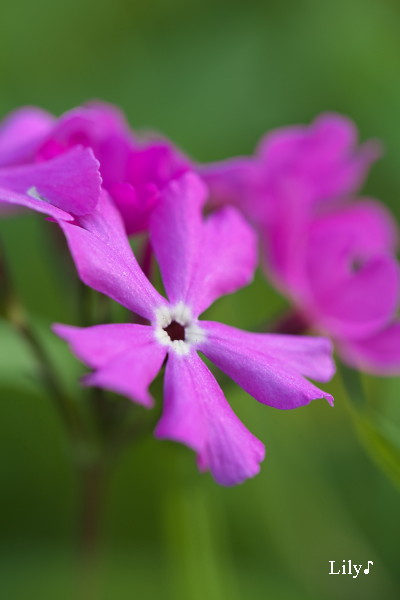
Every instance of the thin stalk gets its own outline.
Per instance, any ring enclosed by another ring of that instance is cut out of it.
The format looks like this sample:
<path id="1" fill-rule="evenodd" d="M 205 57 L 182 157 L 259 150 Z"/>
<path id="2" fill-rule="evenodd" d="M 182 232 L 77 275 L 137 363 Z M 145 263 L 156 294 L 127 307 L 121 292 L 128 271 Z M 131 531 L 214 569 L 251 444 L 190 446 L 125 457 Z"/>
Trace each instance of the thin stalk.
<path id="1" fill-rule="evenodd" d="M 68 431 L 73 437 L 77 436 L 81 428 L 79 415 L 74 404 L 65 392 L 62 385 L 59 381 L 51 361 L 46 350 L 41 341 L 40 337 L 32 326 L 24 309 L 13 289 L 11 278 L 9 274 L 3 257 L 0 264 L 1 292 L 1 311 L 3 315 L 25 341 L 36 360 L 42 381 L 49 394 L 54 401 L 58 412 Z"/>
<path id="2" fill-rule="evenodd" d="M 33 329 L 23 313 L 19 309 L 16 313 L 14 309 L 9 316 L 9 320 L 30 348 L 36 360 L 40 374 L 40 378 L 53 400 L 57 410 L 68 431 L 73 437 L 77 437 L 81 429 L 80 419 L 77 411 L 73 403 L 65 393 L 55 373 L 54 368 L 44 347 L 41 342 L 40 338 Z"/>
<path id="3" fill-rule="evenodd" d="M 79 534 L 81 549 L 81 554 L 85 561 L 93 561 L 97 556 L 99 544 L 103 505 L 109 470 L 103 460 L 99 459 L 82 466 L 79 470 L 81 492 L 80 521 L 80 530 Z"/>
<path id="4" fill-rule="evenodd" d="M 79 597 L 83 600 L 97 600 L 101 595 L 100 560 L 103 515 L 106 492 L 109 476 L 109 471 L 99 455 L 91 461 L 78 465 L 79 505 L 78 537 L 79 549 L 79 566 L 78 570 L 79 576 Z"/>

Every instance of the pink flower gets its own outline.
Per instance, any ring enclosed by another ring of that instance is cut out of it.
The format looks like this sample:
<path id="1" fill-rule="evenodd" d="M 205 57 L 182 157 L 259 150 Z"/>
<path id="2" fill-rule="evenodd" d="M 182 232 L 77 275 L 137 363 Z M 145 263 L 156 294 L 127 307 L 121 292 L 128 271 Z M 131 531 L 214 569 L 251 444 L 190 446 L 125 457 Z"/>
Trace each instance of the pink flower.
<path id="1" fill-rule="evenodd" d="M 341 356 L 350 365 L 376 374 L 394 374 L 400 372 L 400 330 L 397 317 L 400 295 L 400 269 L 395 255 L 397 244 L 397 230 L 389 213 L 377 202 L 365 200 L 314 219 L 307 230 L 302 265 L 298 265 L 297 284 L 292 289 L 292 297 L 303 314 L 314 327 L 332 337 Z"/>
<path id="2" fill-rule="evenodd" d="M 90 103 L 65 113 L 58 119 L 47 113 L 35 108 L 27 108 L 16 111 L 6 118 L 0 126 L 0 174 L 2 166 L 8 168 L 51 160 L 77 147 L 91 148 L 100 165 L 103 188 L 108 191 L 122 214 L 127 232 L 131 234 L 147 230 L 151 213 L 161 190 L 174 178 L 184 173 L 189 167 L 189 160 L 182 156 L 167 140 L 140 141 L 134 138 L 121 112 L 114 107 L 103 103 Z M 88 213 L 94 207 L 88 207 Z"/>
<path id="3" fill-rule="evenodd" d="M 189 167 L 189 161 L 175 149 L 169 141 L 160 139 L 143 141 L 133 136 L 121 112 L 114 107 L 101 103 L 91 103 L 70 111 L 57 120 L 38 149 L 36 155 L 36 159 L 47 160 L 77 145 L 91 148 L 99 162 L 103 188 L 109 192 L 123 218 L 128 235 L 147 230 L 151 213 L 163 188 L 172 180 L 187 171 Z"/>
<path id="4" fill-rule="evenodd" d="M 132 253 L 119 215 L 104 192 L 95 212 L 73 222 L 60 221 L 81 278 L 88 285 L 112 298 L 148 321 L 149 325 L 127 324 L 102 325 L 86 328 L 56 325 L 54 329 L 59 336 L 67 340 L 78 357 L 94 370 L 85 380 L 87 385 L 94 385 L 118 392 L 147 407 L 153 405 L 148 387 L 166 360 L 163 415 L 156 429 L 155 436 L 183 442 L 196 452 L 200 469 L 209 469 L 217 481 L 224 485 L 233 485 L 255 475 L 264 456 L 264 445 L 250 433 L 233 413 L 214 377 L 197 352 L 202 353 L 258 401 L 282 409 L 289 409 L 308 404 L 312 399 L 324 397 L 332 404 L 333 398 L 306 380 L 304 376 L 327 382 L 334 372 L 330 344 L 326 339 L 249 333 L 218 323 L 198 320 L 198 316 L 220 296 L 234 291 L 250 282 L 256 265 L 256 239 L 252 230 L 234 208 L 226 207 L 202 219 L 202 209 L 206 198 L 205 189 L 198 177 L 189 173 L 169 185 L 153 212 L 150 221 L 150 237 L 161 271 L 168 301 L 158 293 L 141 271 Z"/>
<path id="5" fill-rule="evenodd" d="M 334 340 L 342 358 L 352 365 L 377 373 L 400 372 L 400 337 L 397 343 L 399 328 L 395 316 L 399 301 L 399 274 L 396 260 L 397 230 L 389 213 L 377 202 L 370 200 L 353 200 L 353 195 L 364 178 L 370 164 L 379 154 L 377 144 L 369 143 L 356 149 L 356 131 L 351 121 L 336 115 L 322 115 L 310 126 L 285 129 L 266 136 L 254 158 L 238 159 L 202 168 L 202 174 L 211 187 L 214 203 L 232 202 L 238 206 L 258 230 L 264 247 L 265 264 L 269 275 L 279 289 L 291 299 L 303 321 Z"/>
<path id="6" fill-rule="evenodd" d="M 77 146 L 90 147 L 101 163 L 103 180 L 116 180 L 121 177 L 124 170 L 124 159 L 133 142 L 133 137 L 121 112 L 113 106 L 98 102 L 93 102 L 81 107 L 76 108 L 67 112 L 58 119 L 52 115 L 35 107 L 29 107 L 16 110 L 3 120 L 0 126 L 0 167 L 7 166 L 14 166 L 52 159 Z"/>
<path id="7" fill-rule="evenodd" d="M 263 233 L 268 269 L 279 285 L 285 289 L 290 282 L 292 263 L 309 221 L 322 210 L 327 210 L 343 203 L 358 187 L 363 180 L 370 165 L 379 155 L 379 149 L 376 143 L 370 142 L 356 150 L 356 133 L 353 123 L 339 115 L 327 114 L 319 116 L 310 127 L 297 126 L 279 130 L 266 135 L 260 144 L 253 158 L 237 158 L 217 164 L 200 167 L 201 173 L 209 187 L 214 204 L 232 203 L 239 207 L 250 221 Z"/>
<path id="8" fill-rule="evenodd" d="M 75 215 L 87 214 L 93 211 L 99 199 L 101 182 L 98 161 L 94 158 L 92 148 L 103 158 L 107 166 L 118 158 L 116 150 L 123 137 L 128 131 L 119 113 L 105 104 L 73 110 L 57 120 L 49 114 L 36 108 L 25 108 L 16 111 L 3 120 L 0 126 L 0 202 L 2 212 L 9 212 L 14 206 L 22 206 L 36 210 L 58 219 L 62 218 L 71 219 Z"/>

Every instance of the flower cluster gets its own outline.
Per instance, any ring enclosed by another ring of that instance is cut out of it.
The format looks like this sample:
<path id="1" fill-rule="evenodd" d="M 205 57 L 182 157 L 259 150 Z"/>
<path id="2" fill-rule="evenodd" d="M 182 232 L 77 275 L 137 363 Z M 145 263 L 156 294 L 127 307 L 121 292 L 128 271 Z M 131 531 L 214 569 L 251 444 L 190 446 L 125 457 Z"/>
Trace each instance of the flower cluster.
<path id="1" fill-rule="evenodd" d="M 297 408 L 321 397 L 332 403 L 333 398 L 306 379 L 328 382 L 334 372 L 331 341 L 323 337 L 244 332 L 229 326 L 198 318 L 217 299 L 250 283 L 257 265 L 257 243 L 260 238 L 266 275 L 292 302 L 301 328 L 312 328 L 333 340 L 343 361 L 380 374 L 400 372 L 400 327 L 396 315 L 399 299 L 399 270 L 396 258 L 397 231 L 389 212 L 375 200 L 354 197 L 371 164 L 379 154 L 379 146 L 372 142 L 357 148 L 354 126 L 338 115 L 322 115 L 309 127 L 290 128 L 268 134 L 253 157 L 236 158 L 214 165 L 198 165 L 164 139 L 142 139 L 132 133 L 118 109 L 99 103 L 77 108 L 57 119 L 38 109 L 28 108 L 14 112 L 0 124 L 0 206 L 4 214 L 22 206 L 48 215 L 63 231 L 80 278 L 87 285 L 118 302 L 141 319 L 126 324 L 111 323 L 84 328 L 55 324 L 54 331 L 69 343 L 74 353 L 93 370 L 82 383 L 113 390 L 148 408 L 154 403 L 148 388 L 160 370 L 165 368 L 163 412 L 154 434 L 183 443 L 195 450 L 200 470 L 210 470 L 217 482 L 230 486 L 256 474 L 264 457 L 264 447 L 235 416 L 210 369 L 201 358 L 202 354 L 259 402 L 281 409 Z M 161 295 L 140 266 L 131 249 L 129 236 L 144 232 L 159 266 L 166 296 Z"/>
<path id="2" fill-rule="evenodd" d="M 210 188 L 214 203 L 220 205 L 231 203 L 238 207 L 259 232 L 267 274 L 280 291 L 292 301 L 297 314 L 297 324 L 301 327 L 311 327 L 332 339 L 341 358 L 350 365 L 377 374 L 398 374 L 400 370 L 400 324 L 397 317 L 399 302 L 399 267 L 396 257 L 398 234 L 395 222 L 385 207 L 373 199 L 355 197 L 370 165 L 380 154 L 378 143 L 370 142 L 356 149 L 356 131 L 350 121 L 338 115 L 327 114 L 321 116 L 310 126 L 283 129 L 267 135 L 262 141 L 254 157 L 238 158 L 200 168 Z"/>

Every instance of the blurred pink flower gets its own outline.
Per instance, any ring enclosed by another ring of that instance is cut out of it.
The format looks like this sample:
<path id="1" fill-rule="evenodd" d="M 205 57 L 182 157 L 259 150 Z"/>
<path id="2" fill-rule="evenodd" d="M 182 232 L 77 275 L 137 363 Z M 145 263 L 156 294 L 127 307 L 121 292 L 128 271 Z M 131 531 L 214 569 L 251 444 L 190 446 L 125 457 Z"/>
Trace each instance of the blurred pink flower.
<path id="1" fill-rule="evenodd" d="M 254 157 L 236 158 L 219 163 L 198 167 L 209 188 L 213 205 L 233 204 L 239 207 L 250 221 L 262 232 L 269 271 L 283 289 L 290 285 L 293 256 L 297 255 L 299 241 L 303 239 L 304 229 L 315 215 L 345 202 L 357 189 L 363 180 L 371 163 L 379 156 L 379 145 L 372 141 L 356 149 L 356 133 L 354 125 L 346 118 L 332 113 L 319 116 L 310 127 L 300 126 L 280 129 L 266 135 L 259 145 Z"/>
<path id="2" fill-rule="evenodd" d="M 3 167 L 10 168 L 22 165 L 35 164 L 53 159 L 78 146 L 91 148 L 100 165 L 103 186 L 111 195 L 122 215 L 128 235 L 147 230 L 151 212 L 156 203 L 159 191 L 174 178 L 180 175 L 188 169 L 189 161 L 185 158 L 167 140 L 140 141 L 133 136 L 121 112 L 115 107 L 103 103 L 93 102 L 69 111 L 57 119 L 48 113 L 36 108 L 24 108 L 11 113 L 0 125 L 0 174 Z"/>
<path id="3" fill-rule="evenodd" d="M 354 201 L 353 195 L 362 182 L 370 165 L 379 156 L 379 147 L 374 141 L 357 148 L 355 127 L 350 121 L 338 115 L 321 115 L 310 127 L 295 127 L 279 130 L 265 137 L 254 158 L 240 158 L 200 168 L 202 175 L 210 187 L 214 205 L 232 203 L 239 207 L 260 233 L 267 272 L 277 287 L 292 300 L 302 321 L 333 339 L 343 359 L 352 365 L 382 374 L 400 371 L 400 341 L 396 313 L 399 301 L 399 269 L 395 257 L 397 242 L 397 229 L 388 211 L 376 201 L 366 199 Z"/>
<path id="4" fill-rule="evenodd" d="M 364 200 L 314 218 L 305 232 L 299 252 L 301 258 L 293 264 L 289 292 L 298 310 L 309 324 L 317 330 L 332 337 L 342 358 L 353 366 L 380 374 L 398 373 L 400 369 L 400 344 L 399 327 L 396 323 L 396 315 L 400 298 L 400 271 L 395 255 L 397 240 L 397 231 L 389 213 L 379 203 L 369 200 Z"/>
<path id="5" fill-rule="evenodd" d="M 149 325 L 127 324 L 102 325 L 86 328 L 55 325 L 55 332 L 70 343 L 74 352 L 95 371 L 86 378 L 85 383 L 116 391 L 147 407 L 153 405 L 148 387 L 167 358 L 164 387 L 164 410 L 155 432 L 157 437 L 175 440 L 186 444 L 196 452 L 200 469 L 209 469 L 217 481 L 224 485 L 234 485 L 256 474 L 264 457 L 264 446 L 244 426 L 232 411 L 214 377 L 197 353 L 201 352 L 258 401 L 282 409 L 291 409 L 307 404 L 313 399 L 324 397 L 332 404 L 333 398 L 306 380 L 304 376 L 325 382 L 334 374 L 330 341 L 320 338 L 247 333 L 218 323 L 198 320 L 198 316 L 222 295 L 233 292 L 251 281 L 256 264 L 256 238 L 252 229 L 234 207 L 226 207 L 203 219 L 202 210 L 206 197 L 205 187 L 194 174 L 187 174 L 171 183 L 161 196 L 150 220 L 150 236 L 169 300 L 164 299 L 154 288 L 140 269 L 133 255 L 119 214 L 104 192 L 95 211 L 72 222 L 60 221 L 81 278 L 86 284 L 107 295 L 148 321 Z"/>

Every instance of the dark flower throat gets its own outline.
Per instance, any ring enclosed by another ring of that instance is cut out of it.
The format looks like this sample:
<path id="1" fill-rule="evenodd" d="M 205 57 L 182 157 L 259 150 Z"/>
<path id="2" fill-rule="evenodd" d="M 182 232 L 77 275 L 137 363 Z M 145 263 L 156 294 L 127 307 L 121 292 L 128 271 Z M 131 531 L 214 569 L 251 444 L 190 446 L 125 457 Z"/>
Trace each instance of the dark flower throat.
<path id="1" fill-rule="evenodd" d="M 172 341 L 184 341 L 185 339 L 185 328 L 179 323 L 175 321 L 172 321 L 165 329 L 164 327 L 164 331 L 166 331 Z"/>

